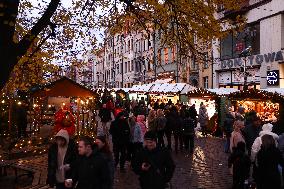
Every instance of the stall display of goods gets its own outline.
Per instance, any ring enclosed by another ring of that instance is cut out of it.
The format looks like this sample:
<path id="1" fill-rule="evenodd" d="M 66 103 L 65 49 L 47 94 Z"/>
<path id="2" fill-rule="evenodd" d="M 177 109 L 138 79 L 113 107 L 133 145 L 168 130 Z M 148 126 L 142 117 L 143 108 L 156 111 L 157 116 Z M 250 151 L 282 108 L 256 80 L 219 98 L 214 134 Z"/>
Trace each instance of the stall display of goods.
<path id="1" fill-rule="evenodd" d="M 273 122 L 277 120 L 277 118 L 279 110 L 279 103 L 274 103 L 267 101 L 268 102 L 256 101 L 238 101 L 238 105 L 244 107 L 246 112 L 255 111 L 256 111 L 259 117 L 264 121 L 271 121 Z"/>

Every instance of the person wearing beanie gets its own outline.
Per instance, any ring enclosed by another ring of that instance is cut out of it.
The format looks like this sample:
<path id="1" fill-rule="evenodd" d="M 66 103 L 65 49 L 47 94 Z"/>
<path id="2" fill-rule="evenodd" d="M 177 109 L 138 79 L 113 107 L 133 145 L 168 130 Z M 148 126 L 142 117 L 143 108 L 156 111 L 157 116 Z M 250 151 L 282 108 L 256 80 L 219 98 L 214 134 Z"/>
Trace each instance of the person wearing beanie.
<path id="1" fill-rule="evenodd" d="M 72 140 L 69 139 L 69 135 L 67 131 L 63 129 L 61 129 L 55 136 L 55 141 L 50 147 L 48 151 L 48 167 L 47 184 L 51 187 L 57 186 L 55 188 L 59 189 L 65 188 L 64 183 L 66 178 L 68 178 L 72 174 L 71 172 L 74 165 L 76 155 L 76 151 L 75 144 Z"/>
<path id="2" fill-rule="evenodd" d="M 120 165 L 120 170 L 121 172 L 125 172 L 125 168 L 126 156 L 127 145 L 129 144 L 130 136 L 130 129 L 127 120 L 126 120 L 124 112 L 120 112 L 117 116 L 115 120 L 112 122 L 110 127 L 109 132 L 112 136 L 113 150 L 115 161 L 115 167 L 117 167 L 119 163 Z"/>
<path id="3" fill-rule="evenodd" d="M 175 168 L 175 164 L 172 158 L 170 153 L 167 149 L 158 147 L 157 144 L 157 138 L 156 133 L 152 131 L 147 131 L 144 136 L 144 148 L 137 153 L 134 158 L 131 164 L 134 172 L 139 176 L 140 185 L 142 189 L 165 189 L 170 181 L 173 175 Z"/>
<path id="4" fill-rule="evenodd" d="M 260 150 L 262 142 L 262 136 L 266 135 L 270 135 L 274 138 L 276 146 L 277 146 L 278 143 L 277 143 L 279 136 L 276 134 L 272 132 L 273 126 L 271 123 L 267 123 L 262 126 L 262 130 L 259 134 L 259 137 L 256 138 L 252 146 L 251 151 L 251 161 L 254 162 L 258 151 Z"/>

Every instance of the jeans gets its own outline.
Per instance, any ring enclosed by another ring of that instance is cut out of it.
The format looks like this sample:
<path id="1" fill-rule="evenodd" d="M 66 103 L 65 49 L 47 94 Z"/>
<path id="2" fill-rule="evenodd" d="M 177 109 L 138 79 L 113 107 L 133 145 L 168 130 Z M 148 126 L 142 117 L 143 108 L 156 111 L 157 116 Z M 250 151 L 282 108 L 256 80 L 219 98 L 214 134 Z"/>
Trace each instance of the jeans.
<path id="1" fill-rule="evenodd" d="M 124 169 L 126 158 L 126 149 L 127 149 L 126 145 L 120 144 L 113 144 L 113 149 L 115 161 L 115 166 L 116 168 L 119 163 L 120 165 L 120 169 Z"/>
<path id="2" fill-rule="evenodd" d="M 194 134 L 187 134 L 189 135 L 184 135 L 184 140 L 185 150 L 189 150 L 192 154 L 193 153 L 194 147 Z"/>

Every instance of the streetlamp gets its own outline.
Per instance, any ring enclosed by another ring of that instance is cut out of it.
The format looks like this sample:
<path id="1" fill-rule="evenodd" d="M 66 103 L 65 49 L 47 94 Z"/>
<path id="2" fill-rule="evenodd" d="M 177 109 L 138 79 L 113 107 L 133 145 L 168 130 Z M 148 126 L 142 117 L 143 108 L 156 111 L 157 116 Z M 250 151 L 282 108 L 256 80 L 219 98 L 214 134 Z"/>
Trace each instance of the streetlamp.
<path id="1" fill-rule="evenodd" d="M 249 46 L 247 48 L 243 50 L 240 54 L 240 57 L 244 57 L 245 58 L 244 61 L 243 74 L 244 72 L 244 88 L 242 89 L 246 90 L 248 89 L 247 82 L 247 78 L 248 74 L 246 69 L 247 57 L 251 55 L 252 48 L 253 47 Z"/>

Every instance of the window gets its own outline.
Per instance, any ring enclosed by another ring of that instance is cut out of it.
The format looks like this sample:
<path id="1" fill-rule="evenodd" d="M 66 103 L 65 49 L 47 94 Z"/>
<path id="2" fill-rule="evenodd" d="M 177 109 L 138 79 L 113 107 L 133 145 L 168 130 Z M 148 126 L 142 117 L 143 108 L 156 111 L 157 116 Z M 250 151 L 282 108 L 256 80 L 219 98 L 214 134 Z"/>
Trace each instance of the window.
<path id="1" fill-rule="evenodd" d="M 131 71 L 130 66 L 131 68 L 130 61 L 128 61 L 128 62 L 128 71 L 129 73 Z"/>
<path id="2" fill-rule="evenodd" d="M 134 64 L 132 59 L 131 62 L 131 71 L 134 71 Z"/>
<path id="3" fill-rule="evenodd" d="M 124 73 L 122 72 L 123 70 L 123 63 L 121 63 L 120 66 L 120 74 Z"/>
<path id="4" fill-rule="evenodd" d="M 146 48 L 146 42 L 147 41 L 143 40 L 143 49 L 145 52 Z"/>
<path id="5" fill-rule="evenodd" d="M 125 64 L 125 68 L 124 66 L 125 70 L 124 68 L 124 73 L 127 73 L 128 72 L 127 67 L 128 67 L 127 64 L 128 62 L 123 63 Z"/>
<path id="6" fill-rule="evenodd" d="M 208 76 L 204 77 L 203 78 L 204 88 L 207 89 L 208 89 Z"/>
<path id="7" fill-rule="evenodd" d="M 175 49 L 176 47 L 175 46 L 171 48 L 172 54 L 172 62 L 174 62 L 175 58 Z"/>
<path id="8" fill-rule="evenodd" d="M 133 39 L 131 39 L 131 44 L 130 45 L 131 49 L 129 50 L 133 50 Z"/>
<path id="9" fill-rule="evenodd" d="M 168 61 L 168 48 L 164 48 L 164 63 L 166 64 L 170 63 Z"/>
<path id="10" fill-rule="evenodd" d="M 253 47 L 252 48 L 252 53 L 253 55 L 261 53 L 260 52 L 260 24 L 259 23 L 252 25 L 248 26 L 241 32 L 235 35 L 231 34 L 230 34 L 222 39 L 220 44 L 221 48 L 221 59 L 230 59 L 239 57 L 240 53 L 246 48 L 249 46 Z"/>
<path id="11" fill-rule="evenodd" d="M 205 69 L 209 68 L 208 57 L 208 53 L 204 53 L 203 60 L 204 64 L 203 62 L 203 68 Z"/>

